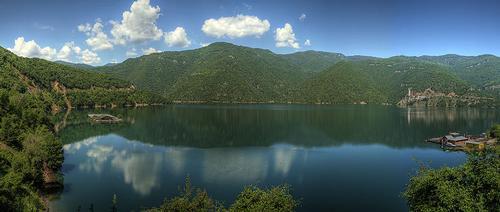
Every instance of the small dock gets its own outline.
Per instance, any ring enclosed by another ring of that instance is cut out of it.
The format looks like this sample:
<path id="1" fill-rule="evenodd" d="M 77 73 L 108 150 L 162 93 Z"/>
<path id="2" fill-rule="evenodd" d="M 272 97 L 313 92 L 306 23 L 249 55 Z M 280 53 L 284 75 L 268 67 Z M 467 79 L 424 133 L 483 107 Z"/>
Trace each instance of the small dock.
<path id="1" fill-rule="evenodd" d="M 123 120 L 115 116 L 108 114 L 88 114 L 89 119 L 93 122 L 98 123 L 117 123 L 122 121 Z"/>
<path id="2" fill-rule="evenodd" d="M 496 139 L 488 138 L 484 133 L 480 135 L 476 136 L 472 135 L 465 135 L 453 132 L 446 135 L 439 137 L 430 138 L 425 140 L 427 142 L 433 143 L 441 145 L 441 148 L 446 150 L 465 151 L 483 150 L 487 146 L 493 146 L 497 143 Z"/>

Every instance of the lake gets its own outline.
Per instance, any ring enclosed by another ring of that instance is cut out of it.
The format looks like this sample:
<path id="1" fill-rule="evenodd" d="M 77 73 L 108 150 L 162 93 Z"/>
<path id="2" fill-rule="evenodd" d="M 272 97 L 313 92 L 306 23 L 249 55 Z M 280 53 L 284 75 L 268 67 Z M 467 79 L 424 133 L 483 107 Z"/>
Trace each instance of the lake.
<path id="1" fill-rule="evenodd" d="M 92 203 L 96 211 L 110 210 L 112 196 L 117 194 L 119 211 L 138 211 L 142 208 L 160 205 L 164 198 L 174 196 L 188 175 L 193 185 L 207 190 L 210 196 L 228 206 L 246 185 L 265 187 L 287 183 L 291 186 L 293 195 L 302 202 L 297 211 L 408 211 L 401 193 L 409 179 L 417 170 L 419 161 L 428 164 L 432 167 L 455 166 L 464 162 L 467 156 L 461 152 L 444 152 L 438 145 L 426 143 L 423 139 L 442 135 L 450 131 L 478 134 L 484 132 L 493 122 L 500 122 L 500 111 L 493 109 L 434 109 L 400 108 L 389 106 L 349 105 L 323 106 L 312 105 L 170 105 L 161 107 L 150 107 L 133 109 L 93 110 L 72 111 L 67 117 L 59 134 L 64 144 L 65 160 L 63 167 L 65 189 L 50 202 L 50 209 L 54 211 L 76 211 L 79 206 L 86 211 Z M 104 112 L 124 118 L 124 123 L 110 125 L 89 123 L 86 114 Z"/>

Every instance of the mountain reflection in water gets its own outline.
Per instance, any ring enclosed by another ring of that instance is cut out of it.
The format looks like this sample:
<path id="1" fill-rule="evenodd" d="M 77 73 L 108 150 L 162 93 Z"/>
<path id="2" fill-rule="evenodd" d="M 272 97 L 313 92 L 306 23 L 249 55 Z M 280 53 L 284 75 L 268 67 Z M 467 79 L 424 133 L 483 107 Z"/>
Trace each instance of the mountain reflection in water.
<path id="1" fill-rule="evenodd" d="M 480 109 L 405 109 L 393 107 L 366 106 L 240 105 L 174 105 L 170 106 L 124 110 L 96 111 L 91 112 L 108 113 L 122 117 L 125 123 L 106 125 L 91 124 L 86 119 L 87 111 L 76 111 L 69 115 L 64 129 L 59 134 L 65 144 L 65 167 L 75 167 L 64 171 L 66 190 L 50 203 L 51 210 L 60 211 L 74 211 L 79 205 L 85 208 L 93 204 L 97 210 L 108 210 L 113 193 L 118 196 L 119 208 L 126 211 L 139 210 L 144 207 L 158 206 L 165 197 L 170 197 L 177 193 L 186 176 L 190 176 L 194 186 L 205 188 L 216 199 L 229 204 L 246 185 L 268 186 L 286 183 L 291 185 L 294 196 L 302 200 L 300 211 L 329 211 L 333 210 L 352 211 L 405 211 L 407 207 L 400 194 L 408 180 L 418 167 L 415 159 L 429 163 L 434 167 L 459 165 L 466 159 L 463 152 L 443 152 L 438 146 L 422 142 L 425 138 L 436 136 L 454 130 L 471 133 L 481 133 L 493 123 L 499 121 L 498 110 Z M 358 204 L 359 197 L 363 197 L 363 204 Z"/>

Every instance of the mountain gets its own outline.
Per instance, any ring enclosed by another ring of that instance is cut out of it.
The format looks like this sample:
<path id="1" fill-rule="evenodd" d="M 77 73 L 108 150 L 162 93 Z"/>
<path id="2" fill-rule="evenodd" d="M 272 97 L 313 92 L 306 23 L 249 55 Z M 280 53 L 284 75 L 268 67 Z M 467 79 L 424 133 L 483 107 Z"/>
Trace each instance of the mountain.
<path id="1" fill-rule="evenodd" d="M 209 46 L 194 50 L 175 52 L 163 52 L 126 60 L 122 63 L 111 67 L 100 67 L 96 70 L 131 81 L 139 87 L 152 91 L 165 96 L 174 101 L 180 101 L 243 102 L 284 102 L 288 100 L 296 86 L 305 75 L 296 65 L 290 64 L 288 60 L 268 50 L 244 47 L 226 43 L 214 43 Z"/>
<path id="2" fill-rule="evenodd" d="M 306 102 L 349 103 L 363 102 L 370 103 L 394 103 L 400 101 L 408 92 L 408 88 L 419 92 L 428 89 L 447 94 L 452 93 L 459 95 L 463 95 L 467 93 L 468 86 L 467 83 L 448 71 L 444 66 L 401 57 L 392 57 L 394 58 L 372 60 L 352 61 L 343 61 L 338 63 L 308 80 L 304 83 L 303 94 Z"/>
<path id="3" fill-rule="evenodd" d="M 288 54 L 280 55 L 284 58 L 290 63 L 296 66 L 301 70 L 305 72 L 319 72 L 324 70 L 330 67 L 340 61 L 348 59 L 345 55 L 338 53 L 333 53 L 308 50 L 310 51 L 299 52 Z"/>
<path id="4" fill-rule="evenodd" d="M 102 66 L 108 67 L 109 66 L 113 66 L 119 63 L 112 62 L 110 63 L 108 63 Z"/>
<path id="5" fill-rule="evenodd" d="M 473 91 L 475 80 L 467 79 L 458 62 L 447 63 L 435 58 L 401 56 L 388 58 L 379 58 L 367 56 L 346 56 L 342 54 L 313 51 L 298 52 L 290 54 L 276 54 L 268 50 L 234 45 L 229 43 L 214 43 L 208 46 L 194 50 L 162 52 L 130 59 L 111 67 L 100 67 L 95 70 L 132 82 L 140 88 L 148 90 L 166 97 L 171 101 L 182 102 L 257 102 L 338 103 L 382 103 L 395 104 L 404 100 L 410 88 L 413 95 L 424 95 L 423 91 L 427 91 L 425 101 L 432 105 L 480 104 L 484 99 L 467 102 L 472 98 L 485 96 L 484 91 Z M 491 69 L 493 73 L 481 70 L 481 76 L 489 76 L 499 73 Z M 458 61 L 465 60 L 459 57 Z M 408 100 L 404 104 L 412 102 Z"/>
<path id="6" fill-rule="evenodd" d="M 341 61 L 324 71 L 305 81 L 302 86 L 301 93 L 297 98 L 302 100 L 303 102 L 326 103 L 355 103 L 359 102 L 378 103 L 388 102 L 389 96 L 386 92 L 383 92 L 384 88 L 377 81 L 370 77 L 371 73 L 358 67 L 356 63 L 345 61 Z"/>
<path id="7" fill-rule="evenodd" d="M 104 106 L 133 104 L 150 102 L 162 101 L 163 97 L 156 96 L 142 91 L 136 90 L 133 84 L 129 82 L 104 73 L 97 73 L 93 71 L 82 69 L 47 61 L 42 59 L 20 57 L 5 49 L 0 46 L 0 89 L 4 89 L 24 93 L 28 93 L 34 95 L 43 94 L 51 97 L 55 106 L 60 107 L 91 106 Z"/>
<path id="8" fill-rule="evenodd" d="M 448 67 L 460 77 L 473 85 L 478 88 L 485 89 L 496 89 L 500 92 L 500 58 L 493 55 L 467 56 L 463 56 L 450 54 L 449 55 L 437 56 L 422 56 L 417 58 L 421 60 L 429 61 L 444 65 Z"/>
<path id="9" fill-rule="evenodd" d="M 85 69 L 91 69 L 95 67 L 87 64 L 79 63 L 73 63 L 59 60 L 57 61 L 53 61 L 56 63 L 69 66 L 76 68 Z"/>

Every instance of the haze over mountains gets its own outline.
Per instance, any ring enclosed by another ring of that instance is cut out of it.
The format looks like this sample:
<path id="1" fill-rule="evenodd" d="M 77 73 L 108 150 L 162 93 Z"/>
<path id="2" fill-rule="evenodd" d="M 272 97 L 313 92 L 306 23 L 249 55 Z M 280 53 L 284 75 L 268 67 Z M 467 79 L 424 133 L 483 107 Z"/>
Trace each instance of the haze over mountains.
<path id="1" fill-rule="evenodd" d="M 126 60 L 121 63 L 97 67 L 92 67 L 63 62 L 59 62 L 79 72 L 99 72 L 114 79 L 127 81 L 133 84 L 136 88 L 165 97 L 168 101 L 181 102 L 274 103 L 305 103 L 350 104 L 354 103 L 383 104 L 397 104 L 404 100 L 408 93 L 408 89 L 412 89 L 412 95 L 425 97 L 422 104 L 430 106 L 485 105 L 495 104 L 500 88 L 500 58 L 492 55 L 470 56 L 451 55 L 410 57 L 402 56 L 387 58 L 379 58 L 367 56 L 346 56 L 342 54 L 316 51 L 297 52 L 290 54 L 277 54 L 265 49 L 252 48 L 219 42 L 199 49 L 156 53 Z M 65 66 L 53 66 L 57 69 Z M 416 102 L 406 102 L 402 105 Z"/>

